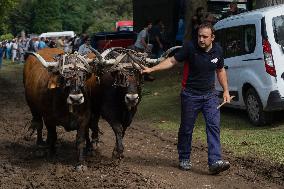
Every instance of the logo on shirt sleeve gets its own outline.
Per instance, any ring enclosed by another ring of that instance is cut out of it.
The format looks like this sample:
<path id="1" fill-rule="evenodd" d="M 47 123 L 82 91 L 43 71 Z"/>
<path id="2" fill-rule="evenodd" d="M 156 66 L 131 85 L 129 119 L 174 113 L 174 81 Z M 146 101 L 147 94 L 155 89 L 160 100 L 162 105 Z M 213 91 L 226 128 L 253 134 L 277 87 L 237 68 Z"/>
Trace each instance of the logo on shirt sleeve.
<path id="1" fill-rule="evenodd" d="M 215 64 L 218 62 L 218 58 L 215 58 L 210 61 Z"/>

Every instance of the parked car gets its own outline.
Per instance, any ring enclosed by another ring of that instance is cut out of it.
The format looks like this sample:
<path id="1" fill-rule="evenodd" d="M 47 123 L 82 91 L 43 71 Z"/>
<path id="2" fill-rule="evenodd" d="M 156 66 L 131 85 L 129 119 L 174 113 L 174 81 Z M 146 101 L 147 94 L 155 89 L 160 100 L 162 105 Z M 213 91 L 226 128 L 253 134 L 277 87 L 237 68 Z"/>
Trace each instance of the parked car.
<path id="1" fill-rule="evenodd" d="M 255 125 L 264 125 L 271 122 L 273 113 L 275 111 L 284 109 L 284 11 L 284 5 L 275 6 L 244 13 L 221 20 L 215 24 L 216 34 L 216 41 L 220 43 L 224 50 L 225 66 L 227 72 L 230 94 L 236 96 L 228 106 L 245 109 L 247 110 L 250 121 Z M 216 82 L 216 89 L 220 91 L 222 90 L 221 86 Z"/>
<path id="2" fill-rule="evenodd" d="M 113 47 L 122 47 L 127 48 L 132 45 L 133 45 L 136 39 L 137 34 L 135 32 L 131 31 L 120 31 L 118 32 L 103 32 L 95 33 L 92 37 L 91 42 L 92 40 L 92 46 L 100 51 Z"/>

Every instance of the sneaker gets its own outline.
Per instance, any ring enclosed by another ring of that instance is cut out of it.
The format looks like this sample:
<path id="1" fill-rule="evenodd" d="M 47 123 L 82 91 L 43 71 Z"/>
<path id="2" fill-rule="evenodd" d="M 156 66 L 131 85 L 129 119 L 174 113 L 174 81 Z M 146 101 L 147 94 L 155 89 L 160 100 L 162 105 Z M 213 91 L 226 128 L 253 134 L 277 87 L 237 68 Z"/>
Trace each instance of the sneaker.
<path id="1" fill-rule="evenodd" d="M 209 166 L 209 170 L 210 174 L 219 174 L 221 172 L 228 170 L 230 167 L 230 163 L 227 161 L 221 160 L 219 160 L 214 163 L 210 165 Z"/>
<path id="2" fill-rule="evenodd" d="M 190 170 L 192 166 L 191 162 L 187 159 L 183 159 L 185 160 L 180 160 L 179 164 L 179 168 L 182 170 L 186 171 Z"/>

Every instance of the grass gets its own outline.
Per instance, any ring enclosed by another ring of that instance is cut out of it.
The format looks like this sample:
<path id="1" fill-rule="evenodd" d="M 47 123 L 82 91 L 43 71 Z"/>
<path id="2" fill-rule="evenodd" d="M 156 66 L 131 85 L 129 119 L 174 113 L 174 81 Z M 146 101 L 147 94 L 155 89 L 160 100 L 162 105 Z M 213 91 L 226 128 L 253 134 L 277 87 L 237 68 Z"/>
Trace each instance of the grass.
<path id="1" fill-rule="evenodd" d="M 237 156 L 257 156 L 262 159 L 283 164 L 284 164 L 284 119 L 279 116 L 272 125 L 265 127 L 256 127 L 250 124 L 245 111 L 227 108 L 222 108 L 221 113 L 221 138 L 222 146 L 233 153 Z M 171 70 L 158 73 L 155 74 L 156 80 L 153 82 L 146 82 L 144 86 L 142 102 L 139 106 L 137 117 L 138 120 L 146 121 L 152 123 L 153 127 L 157 127 L 164 130 L 177 131 L 180 123 L 180 104 L 181 74 L 182 67 L 178 67 Z M 194 139 L 198 139 L 205 143 L 206 143 L 205 125 L 202 114 L 200 114 L 195 124 Z"/>

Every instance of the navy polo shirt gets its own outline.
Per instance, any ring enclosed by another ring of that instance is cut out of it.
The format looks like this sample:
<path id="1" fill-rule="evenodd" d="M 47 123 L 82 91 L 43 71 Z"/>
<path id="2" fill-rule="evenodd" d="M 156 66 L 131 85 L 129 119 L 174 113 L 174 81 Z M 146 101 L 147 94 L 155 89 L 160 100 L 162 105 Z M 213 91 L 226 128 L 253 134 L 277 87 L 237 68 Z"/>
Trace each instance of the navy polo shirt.
<path id="1" fill-rule="evenodd" d="M 221 46 L 217 43 L 213 43 L 212 48 L 207 52 L 206 52 L 196 44 L 190 41 L 184 44 L 180 51 L 177 52 L 174 57 L 179 62 L 184 62 L 184 71 L 182 84 L 183 88 L 197 90 L 197 91 L 206 92 L 212 91 L 215 87 L 215 75 L 216 69 L 223 69 L 224 65 L 223 51 Z"/>

